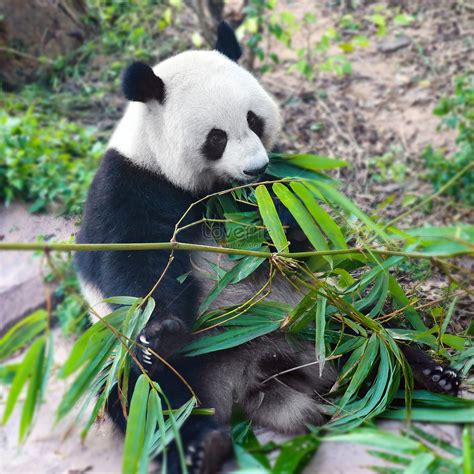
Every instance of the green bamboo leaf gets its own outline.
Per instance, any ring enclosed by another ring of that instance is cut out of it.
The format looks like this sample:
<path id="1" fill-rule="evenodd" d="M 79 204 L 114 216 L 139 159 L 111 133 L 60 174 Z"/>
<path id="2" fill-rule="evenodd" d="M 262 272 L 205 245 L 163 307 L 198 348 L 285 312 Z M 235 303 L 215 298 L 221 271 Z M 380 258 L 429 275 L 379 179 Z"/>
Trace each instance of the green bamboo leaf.
<path id="1" fill-rule="evenodd" d="M 283 159 L 288 160 L 291 164 L 299 167 L 305 169 L 317 171 L 318 170 L 323 170 L 334 169 L 342 167 L 347 166 L 347 162 L 343 160 L 335 159 L 324 156 L 313 154 L 280 154 L 279 157 Z"/>
<path id="2" fill-rule="evenodd" d="M 425 473 L 429 467 L 435 460 L 435 456 L 433 453 L 425 452 L 426 453 L 421 453 L 416 456 L 407 467 L 404 471 L 404 474 L 416 474 Z"/>
<path id="3" fill-rule="evenodd" d="M 316 250 L 328 250 L 329 248 L 325 239 L 319 228 L 303 204 L 287 187 L 280 183 L 276 183 L 271 187 L 280 200 L 291 213 L 306 236 Z M 333 259 L 330 257 L 325 257 L 325 259 L 331 263 Z"/>
<path id="4" fill-rule="evenodd" d="M 468 474 L 472 473 L 473 469 L 473 463 L 474 459 L 473 446 L 472 426 L 466 424 L 463 429 L 462 438 L 463 456 L 463 460 L 464 474 Z"/>
<path id="5" fill-rule="evenodd" d="M 235 327 L 227 329 L 220 333 L 202 337 L 194 341 L 186 346 L 182 351 L 188 356 L 194 356 L 231 348 L 237 346 L 261 336 L 269 333 L 279 328 L 279 322 L 266 321 L 267 322 L 245 327 Z"/>
<path id="6" fill-rule="evenodd" d="M 329 201 L 339 206 L 348 213 L 353 215 L 366 225 L 370 230 L 386 241 L 390 241 L 390 238 L 388 234 L 368 216 L 362 211 L 346 197 L 329 184 L 318 181 L 316 182 L 307 183 L 307 187 L 311 189 L 315 189 L 319 192 Z"/>
<path id="7" fill-rule="evenodd" d="M 107 325 L 101 321 L 97 321 L 78 338 L 70 352 L 68 358 L 62 368 L 60 375 L 63 378 L 67 377 L 79 369 L 84 363 L 92 358 L 103 349 L 104 345 L 109 341 L 112 335 Z M 112 312 L 104 318 L 107 323 L 116 329 L 120 328 L 129 309 L 122 307 Z"/>
<path id="8" fill-rule="evenodd" d="M 435 423 L 474 423 L 474 411 L 472 407 L 466 408 L 451 409 L 412 407 L 411 414 L 411 421 L 423 421 Z M 380 416 L 388 419 L 407 420 L 407 412 L 405 408 L 400 409 L 390 409 L 382 413 Z"/>
<path id="9" fill-rule="evenodd" d="M 142 374 L 138 379 L 131 399 L 130 408 L 125 436 L 122 470 L 122 474 L 137 474 L 140 465 L 143 461 L 143 456 L 148 457 L 148 452 L 144 449 L 145 437 L 145 427 L 150 386 L 146 377 Z"/>
<path id="10" fill-rule="evenodd" d="M 467 339 L 460 336 L 458 336 L 450 334 L 444 334 L 441 338 L 442 342 L 447 345 L 459 351 L 463 351 L 465 347 L 467 342 Z"/>
<path id="11" fill-rule="evenodd" d="M 247 256 L 242 259 L 229 270 L 225 274 L 216 284 L 201 304 L 199 308 L 200 313 L 205 312 L 227 286 L 238 282 L 245 278 L 259 267 L 266 259 L 262 258 Z"/>
<path id="12" fill-rule="evenodd" d="M 271 472 L 274 474 L 285 474 L 297 472 L 301 472 L 303 467 L 311 460 L 311 455 L 318 449 L 320 442 L 317 438 L 312 435 L 303 435 L 294 438 L 284 443 L 280 449 L 280 453 Z"/>
<path id="13" fill-rule="evenodd" d="M 330 435 L 323 438 L 327 441 L 344 442 L 364 444 L 374 447 L 391 451 L 395 450 L 400 452 L 411 453 L 422 451 L 424 448 L 422 444 L 407 437 L 401 436 L 375 428 L 360 428 L 350 433 L 337 435 Z"/>
<path id="14" fill-rule="evenodd" d="M 326 360 L 325 330 L 326 328 L 326 311 L 327 299 L 324 295 L 319 295 L 317 304 L 316 308 L 315 321 L 316 330 L 315 335 L 316 352 L 319 362 L 319 374 L 321 378 Z"/>
<path id="15" fill-rule="evenodd" d="M 462 450 L 458 448 L 448 441 L 446 441 L 439 437 L 427 432 L 414 424 L 410 425 L 410 431 L 412 432 L 421 439 L 431 444 L 436 447 L 444 450 L 454 456 L 461 456 Z"/>
<path id="16" fill-rule="evenodd" d="M 255 194 L 263 222 L 267 229 L 274 244 L 279 252 L 284 251 L 288 246 L 288 242 L 284 230 L 272 199 L 268 191 L 264 185 L 259 185 L 256 189 Z"/>
<path id="17" fill-rule="evenodd" d="M 28 344 L 31 344 L 32 340 L 47 329 L 47 312 L 44 310 L 38 310 L 20 321 L 10 328 L 0 340 L 0 360 L 6 359 L 12 355 L 22 347 Z"/>
<path id="18" fill-rule="evenodd" d="M 301 300 L 291 311 L 288 316 L 288 325 L 289 331 L 297 333 L 306 327 L 309 321 L 314 321 L 314 311 L 317 303 L 319 290 L 315 289 L 308 292 Z"/>
<path id="19" fill-rule="evenodd" d="M 45 346 L 45 338 L 40 338 L 35 340 L 28 350 L 20 366 L 17 371 L 9 391 L 2 420 L 2 424 L 6 423 L 10 417 L 23 387 L 28 379 L 31 375 L 36 362 Z"/>
<path id="20" fill-rule="evenodd" d="M 272 187 L 273 191 L 284 205 L 290 212 L 305 234 L 308 239 L 316 250 L 329 250 L 326 240 L 311 216 L 301 201 L 284 185 L 280 183 L 275 183 Z"/>
<path id="21" fill-rule="evenodd" d="M 422 319 L 418 313 L 413 307 L 409 306 L 410 302 L 405 293 L 394 277 L 391 274 L 389 277 L 389 291 L 392 298 L 397 308 L 405 308 L 403 312 L 414 329 L 418 331 L 426 331 L 427 328 Z"/>
<path id="22" fill-rule="evenodd" d="M 115 345 L 118 343 L 114 335 L 112 333 L 109 339 L 104 344 L 101 351 L 98 352 L 85 366 L 79 375 L 78 375 L 69 389 L 63 397 L 57 409 L 57 416 L 59 420 L 63 417 L 74 407 L 76 403 L 89 389 L 94 380 L 103 369 L 105 364 L 109 358 Z"/>
<path id="23" fill-rule="evenodd" d="M 372 334 L 364 351 L 361 359 L 357 366 L 353 376 L 352 377 L 349 385 L 339 403 L 339 408 L 342 410 L 351 399 L 362 384 L 366 380 L 367 376 L 373 367 L 379 351 L 379 343 L 376 335 Z"/>
<path id="24" fill-rule="evenodd" d="M 45 366 L 45 344 L 42 344 L 36 359 L 33 363 L 30 382 L 28 388 L 26 398 L 23 407 L 20 421 L 19 438 L 20 443 L 23 441 L 31 425 L 36 407 L 40 400 L 41 390 L 43 383 L 43 378 Z"/>
<path id="25" fill-rule="evenodd" d="M 297 182 L 293 182 L 289 185 L 303 202 L 313 217 L 316 222 L 336 248 L 345 249 L 347 246 L 345 239 L 339 227 L 332 218 L 317 202 L 313 194 L 301 183 Z"/>
<path id="26" fill-rule="evenodd" d="M 103 302 L 120 305 L 126 306 L 130 306 L 139 304 L 141 302 L 141 298 L 126 296 L 113 296 L 115 297 L 110 297 L 103 300 Z"/>
<path id="27" fill-rule="evenodd" d="M 159 413 L 161 406 L 159 402 L 158 397 L 155 391 L 151 390 L 149 394 L 146 415 L 145 431 L 143 447 L 143 454 L 140 459 L 139 472 L 141 474 L 148 474 L 149 460 L 150 462 L 149 452 L 150 452 L 158 421 Z"/>

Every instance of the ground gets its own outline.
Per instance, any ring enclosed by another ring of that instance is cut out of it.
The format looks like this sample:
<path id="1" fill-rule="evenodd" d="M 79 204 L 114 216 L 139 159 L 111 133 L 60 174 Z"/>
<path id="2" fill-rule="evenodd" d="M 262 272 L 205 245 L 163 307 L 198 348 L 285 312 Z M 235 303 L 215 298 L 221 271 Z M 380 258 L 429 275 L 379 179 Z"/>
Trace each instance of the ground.
<path id="1" fill-rule="evenodd" d="M 455 132 L 438 130 L 439 119 L 431 113 L 439 98 L 452 92 L 454 76 L 464 73 L 474 62 L 473 34 L 474 6 L 468 2 L 450 1 L 398 2 L 406 13 L 416 13 L 416 22 L 404 27 L 391 26 L 384 38 L 371 35 L 368 47 L 356 49 L 349 57 L 353 72 L 350 76 L 338 77 L 333 74 L 318 74 L 312 82 L 288 73 L 286 64 L 282 64 L 260 78 L 282 106 L 284 127 L 279 147 L 285 151 L 310 152 L 346 159 L 350 166 L 339 173 L 345 191 L 367 210 L 391 218 L 406 210 L 406 196 L 417 198 L 433 192 L 431 183 L 425 179 L 425 163 L 420 157 L 426 145 L 445 149 L 448 154 L 456 149 Z M 53 429 L 54 409 L 65 388 L 65 383 L 53 377 L 44 406 L 28 444 L 18 450 L 16 445 L 18 417 L 0 430 L 0 465 L 2 472 L 119 472 L 121 463 L 120 440 L 107 421 L 92 430 L 84 446 L 80 446 L 77 430 L 69 430 L 71 419 Z M 45 301 L 39 261 L 26 254 L 3 254 L 0 288 L 3 303 L 0 312 L 2 328 Z M 66 238 L 75 231 L 74 221 L 48 216 L 30 216 L 20 202 L 7 209 L 1 209 L 0 239 L 33 241 L 37 235 L 54 234 L 55 238 Z M 325 474 L 341 472 L 368 473 L 367 465 L 378 463 L 365 453 L 365 448 L 351 445 L 325 445 L 318 452 L 307 472 Z M 86 109 L 64 106 L 71 119 L 99 126 L 100 136 L 106 138 L 125 105 L 117 90 L 108 88 L 105 93 Z M 401 226 L 415 226 L 425 222 L 436 224 L 474 221 L 473 210 L 439 196 L 430 213 L 423 208 L 403 221 Z M 328 27 L 338 22 L 345 12 L 322 2 L 305 1 L 282 2 L 298 16 L 310 10 L 316 14 L 317 22 L 311 26 L 313 38 L 319 38 Z M 104 79 L 97 73 L 111 60 L 106 55 L 92 59 L 93 66 L 85 76 L 68 78 L 65 86 L 74 94 L 84 86 Z M 448 283 L 437 270 L 412 290 L 424 301 L 436 300 Z M 452 324 L 455 332 L 465 328 L 473 303 L 472 299 L 459 302 Z M 435 432 L 454 444 L 460 443 L 457 426 L 434 427 Z M 197 20 L 188 13 L 174 33 L 189 36 L 197 27 Z M 57 332 L 57 363 L 63 360 L 71 343 Z M 353 11 L 353 21 L 362 21 L 371 12 L 372 4 Z M 307 36 L 295 35 L 295 45 L 305 43 Z M 277 45 L 277 51 L 285 59 L 285 48 Z M 404 37 L 400 50 L 394 44 Z M 14 304 L 21 299 L 22 305 Z"/>

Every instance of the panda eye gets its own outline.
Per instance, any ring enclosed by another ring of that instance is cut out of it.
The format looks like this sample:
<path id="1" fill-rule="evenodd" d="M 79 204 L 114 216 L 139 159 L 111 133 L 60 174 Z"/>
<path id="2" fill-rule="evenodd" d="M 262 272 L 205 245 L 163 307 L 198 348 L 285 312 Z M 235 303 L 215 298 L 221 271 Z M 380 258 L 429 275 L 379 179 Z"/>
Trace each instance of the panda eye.
<path id="1" fill-rule="evenodd" d="M 247 122 L 250 129 L 251 130 L 260 138 L 262 137 L 264 129 L 264 121 L 252 111 L 248 111 L 247 116 Z"/>
<path id="2" fill-rule="evenodd" d="M 225 131 L 218 129 L 212 129 L 208 134 L 202 150 L 205 157 L 211 160 L 216 160 L 222 157 L 227 143 L 227 135 Z"/>

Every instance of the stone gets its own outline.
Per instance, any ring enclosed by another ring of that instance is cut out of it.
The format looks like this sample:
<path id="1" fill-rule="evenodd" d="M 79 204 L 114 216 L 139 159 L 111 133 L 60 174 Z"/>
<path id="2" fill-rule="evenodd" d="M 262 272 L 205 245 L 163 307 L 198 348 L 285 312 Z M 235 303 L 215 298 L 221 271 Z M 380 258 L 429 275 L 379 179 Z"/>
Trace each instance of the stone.
<path id="1" fill-rule="evenodd" d="M 33 252 L 23 251 L 0 251 L 0 333 L 24 316 L 45 305 L 46 298 L 43 277 L 42 259 L 34 256 Z M 32 214 L 27 211 L 26 205 L 16 202 L 7 207 L 0 207 L 0 241 L 5 242 L 34 242 L 40 236 L 44 236 L 49 239 L 62 240 L 68 239 L 77 229 L 75 219 L 67 218 L 46 214 Z"/>
<path id="2" fill-rule="evenodd" d="M 383 39 L 377 44 L 377 48 L 380 52 L 387 53 L 392 53 L 404 48 L 408 47 L 411 43 L 411 39 L 407 36 L 402 34 L 397 36 L 388 37 Z"/>

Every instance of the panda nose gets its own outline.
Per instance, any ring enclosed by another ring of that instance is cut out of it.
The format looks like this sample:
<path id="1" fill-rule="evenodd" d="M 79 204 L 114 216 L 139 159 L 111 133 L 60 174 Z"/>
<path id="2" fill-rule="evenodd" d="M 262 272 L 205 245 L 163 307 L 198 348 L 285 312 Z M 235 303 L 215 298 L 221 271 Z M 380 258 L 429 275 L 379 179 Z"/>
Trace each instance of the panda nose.
<path id="1" fill-rule="evenodd" d="M 266 169 L 268 165 L 269 164 L 265 164 L 264 166 L 257 168 L 246 170 L 243 171 L 243 173 L 249 176 L 258 176 L 262 174 Z"/>

